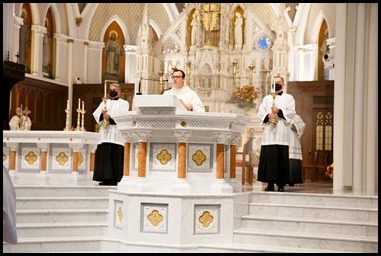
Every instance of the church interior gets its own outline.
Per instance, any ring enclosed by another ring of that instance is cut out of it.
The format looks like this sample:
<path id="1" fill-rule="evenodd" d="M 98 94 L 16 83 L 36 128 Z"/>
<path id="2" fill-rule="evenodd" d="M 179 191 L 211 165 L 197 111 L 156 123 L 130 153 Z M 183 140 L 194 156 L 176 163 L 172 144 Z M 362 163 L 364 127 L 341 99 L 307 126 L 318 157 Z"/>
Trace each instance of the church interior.
<path id="1" fill-rule="evenodd" d="M 378 252 L 378 115 L 372 114 L 378 111 L 378 3 L 3 3 L 3 165 L 9 172 L 16 191 L 18 244 L 3 243 L 3 253 L 34 252 L 112 252 L 195 253 L 294 252 L 305 253 Z M 263 129 L 258 113 L 263 98 L 271 93 L 276 75 L 284 78 L 286 92 L 294 97 L 296 113 L 304 120 L 306 128 L 301 138 L 303 183 L 285 187 L 285 193 L 263 191 L 266 184 L 256 180 L 261 148 Z M 128 101 L 130 114 L 119 119 L 125 139 L 125 149 L 123 178 L 117 186 L 99 186 L 92 180 L 95 152 L 99 138 L 99 126 L 92 114 L 106 97 L 107 87 L 113 83 L 120 84 L 122 98 Z M 176 68 L 184 71 L 186 85 L 196 92 L 204 103 L 206 112 L 202 114 L 177 112 L 171 108 L 159 107 L 172 104 L 161 94 L 172 87 L 171 75 Z M 19 107 L 30 120 L 30 126 L 17 131 L 12 131 L 8 123 Z"/>

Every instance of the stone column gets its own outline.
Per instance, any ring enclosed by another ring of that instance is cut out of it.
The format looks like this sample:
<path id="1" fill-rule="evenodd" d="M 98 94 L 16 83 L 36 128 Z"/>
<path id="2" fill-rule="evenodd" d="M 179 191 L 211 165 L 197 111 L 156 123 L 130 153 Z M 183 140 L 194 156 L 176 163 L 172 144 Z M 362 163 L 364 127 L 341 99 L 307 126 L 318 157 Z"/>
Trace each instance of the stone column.
<path id="1" fill-rule="evenodd" d="M 177 175 L 178 179 L 176 184 L 174 184 L 173 190 L 177 192 L 189 193 L 191 192 L 191 188 L 189 184 L 186 180 L 186 173 L 187 167 L 186 163 L 187 157 L 187 145 L 188 141 L 191 136 L 191 132 L 189 131 L 175 131 L 175 135 L 178 141 L 178 156 Z"/>
<path id="2" fill-rule="evenodd" d="M 78 174 L 79 160 L 79 149 L 82 148 L 82 145 L 78 144 L 69 144 L 69 147 L 72 148 L 73 151 L 72 156 L 72 164 L 73 174 Z"/>
<path id="3" fill-rule="evenodd" d="M 152 136 L 151 135 L 151 131 L 139 131 L 141 132 L 136 132 L 135 134 L 138 138 L 139 145 L 138 154 L 138 177 L 146 177 L 146 173 L 147 153 L 147 145 L 148 137 Z"/>
<path id="4" fill-rule="evenodd" d="M 224 178 L 225 164 L 225 144 L 229 143 L 231 139 L 231 134 L 229 133 L 220 132 L 216 132 L 212 134 L 214 135 L 213 136 L 216 140 L 216 151 L 215 149 L 216 155 L 216 181 L 210 188 L 212 193 L 219 193 L 217 194 L 226 193 L 231 193 L 233 192 L 233 188 L 227 183 L 226 182 Z"/>
<path id="5" fill-rule="evenodd" d="M 232 135 L 232 139 L 230 143 L 230 179 L 235 179 L 236 177 L 236 163 L 237 145 L 238 141 L 241 135 L 242 134 L 238 134 L 236 135 Z"/>
<path id="6" fill-rule="evenodd" d="M 134 136 L 134 132 L 129 131 L 124 133 L 123 132 L 124 139 L 125 137 L 124 150 L 124 155 L 123 172 L 123 176 L 121 180 L 118 184 L 118 189 L 123 188 L 127 190 L 130 189 L 134 188 L 135 182 L 134 184 L 135 181 L 131 174 L 131 148 Z M 147 161 L 142 159 L 140 160 L 145 163 Z M 144 135 L 143 134 L 143 138 L 146 142 L 146 139 Z M 144 171 L 144 178 L 145 176 L 145 169 Z"/>
<path id="7" fill-rule="evenodd" d="M 16 171 L 16 159 L 17 151 L 19 143 L 6 143 L 7 146 L 10 150 L 9 168 L 9 171 L 15 173 Z"/>
<path id="8" fill-rule="evenodd" d="M 31 67 L 31 73 L 32 75 L 42 77 L 42 69 L 43 49 L 43 39 L 44 35 L 46 32 L 46 27 L 38 25 L 32 25 L 31 30 L 32 30 L 31 41 L 32 48 L 31 51 L 31 56 L 35 56 L 32 58 Z"/>
<path id="9" fill-rule="evenodd" d="M 37 147 L 39 147 L 41 151 L 40 156 L 41 157 L 40 162 L 40 173 L 42 174 L 46 174 L 47 168 L 47 153 L 49 146 L 49 144 L 47 143 L 37 143 Z"/>
<path id="10" fill-rule="evenodd" d="M 95 145 L 91 144 L 90 146 L 89 144 L 90 157 L 89 166 L 89 170 L 90 172 L 94 172 L 95 166 L 95 152 L 97 147 L 96 143 Z"/>

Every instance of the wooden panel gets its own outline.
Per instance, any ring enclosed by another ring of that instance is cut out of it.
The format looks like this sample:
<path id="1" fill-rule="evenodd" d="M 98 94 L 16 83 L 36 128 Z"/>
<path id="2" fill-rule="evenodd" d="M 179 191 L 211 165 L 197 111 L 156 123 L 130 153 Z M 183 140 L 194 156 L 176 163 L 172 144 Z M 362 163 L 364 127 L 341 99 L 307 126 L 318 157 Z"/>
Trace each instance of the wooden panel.
<path id="1" fill-rule="evenodd" d="M 303 165 L 313 165 L 313 153 L 315 150 L 315 143 L 316 139 L 315 136 L 314 109 L 320 108 L 321 109 L 328 109 L 333 112 L 334 85 L 334 81 L 295 81 L 287 83 L 287 92 L 294 96 L 296 103 L 296 111 L 302 118 L 306 125 L 304 133 L 301 139 L 303 159 Z"/>
<path id="2" fill-rule="evenodd" d="M 23 105 L 24 110 L 26 106 L 32 112 L 29 116 L 32 122 L 31 130 L 62 130 L 65 128 L 66 116 L 65 110 L 66 106 L 66 101 L 68 97 L 68 89 L 67 87 L 44 81 L 32 79 L 32 78 L 27 77 L 18 83 L 12 88 L 10 117 L 14 116 L 16 107 Z"/>
<path id="3" fill-rule="evenodd" d="M 96 132 L 96 123 L 93 116 L 93 112 L 94 112 L 101 102 L 104 94 L 104 84 L 73 84 L 73 102 L 76 103 L 80 97 L 85 103 L 85 111 L 86 109 L 84 124 L 86 131 L 91 131 Z M 134 93 L 134 84 L 121 83 L 121 97 L 129 102 L 129 110 L 132 111 L 132 104 Z M 72 117 L 72 124 L 75 129 L 77 122 L 77 113 L 75 112 Z"/>

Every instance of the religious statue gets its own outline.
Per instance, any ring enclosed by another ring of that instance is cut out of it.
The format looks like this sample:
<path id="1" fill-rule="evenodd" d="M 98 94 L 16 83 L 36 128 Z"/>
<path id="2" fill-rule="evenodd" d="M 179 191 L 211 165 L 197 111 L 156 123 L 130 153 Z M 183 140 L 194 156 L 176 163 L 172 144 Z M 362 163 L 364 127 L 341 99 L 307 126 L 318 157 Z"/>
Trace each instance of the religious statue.
<path id="1" fill-rule="evenodd" d="M 235 25 L 234 30 L 234 38 L 235 48 L 241 49 L 243 40 L 242 35 L 242 30 L 243 20 L 240 13 L 238 12 L 236 12 L 235 15 L 236 17 L 234 25 Z"/>

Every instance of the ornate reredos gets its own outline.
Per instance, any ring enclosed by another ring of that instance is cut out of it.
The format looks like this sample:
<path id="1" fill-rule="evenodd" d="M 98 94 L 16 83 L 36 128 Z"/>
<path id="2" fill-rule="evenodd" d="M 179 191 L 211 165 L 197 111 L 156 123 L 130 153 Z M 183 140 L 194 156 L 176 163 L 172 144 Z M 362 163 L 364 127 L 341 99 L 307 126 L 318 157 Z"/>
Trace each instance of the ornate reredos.
<path id="1" fill-rule="evenodd" d="M 203 91 L 207 94 L 210 95 L 214 89 L 226 88 L 227 95 L 232 92 L 232 69 L 231 64 L 233 60 L 238 60 L 238 67 L 236 79 L 238 85 L 243 86 L 249 82 L 249 71 L 248 67 L 252 62 L 256 68 L 253 82 L 261 85 L 263 77 L 259 75 L 259 70 L 265 68 L 270 69 L 269 65 L 272 59 L 272 53 L 271 48 L 264 50 L 258 48 L 258 40 L 262 37 L 267 37 L 272 43 L 276 34 L 269 29 L 270 25 L 261 20 L 262 14 L 255 13 L 259 8 L 250 8 L 249 5 L 242 6 L 242 4 L 222 4 L 192 3 L 187 5 L 182 13 L 172 26 L 160 39 L 154 46 L 155 55 L 157 58 L 155 61 L 155 71 L 164 68 L 164 77 L 169 78 L 171 68 L 175 66 L 186 71 L 186 63 L 190 60 L 190 85 L 197 91 Z M 240 13 L 243 19 L 243 44 L 240 49 L 234 48 L 234 24 L 236 11 Z M 191 23 L 194 18 L 194 14 L 198 15 L 201 23 L 200 40 L 201 42 L 199 46 L 191 45 Z M 262 7 L 270 8 L 269 4 L 264 4 Z"/>

